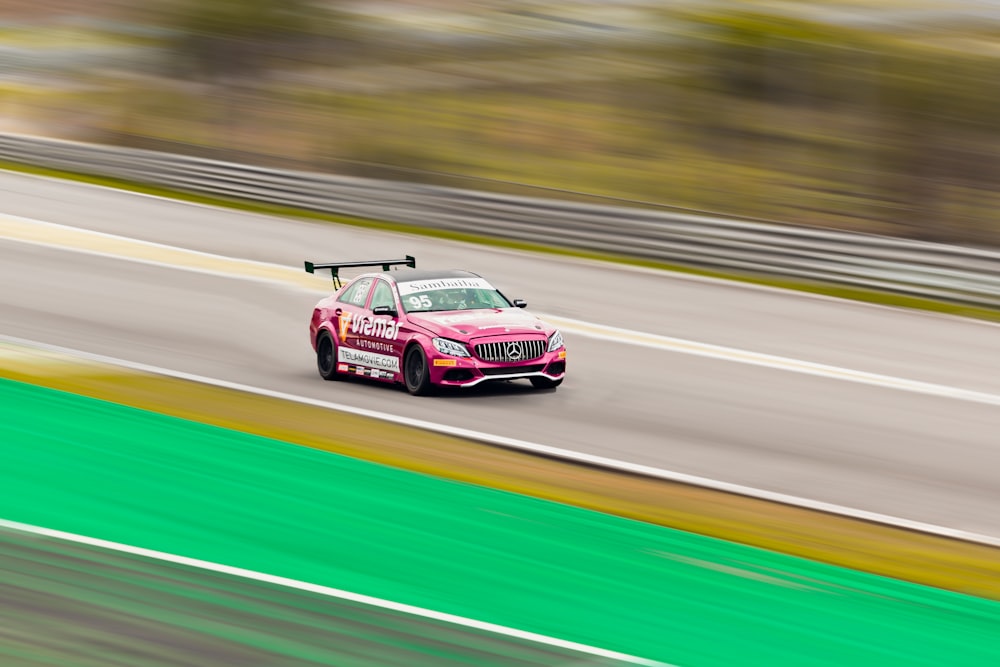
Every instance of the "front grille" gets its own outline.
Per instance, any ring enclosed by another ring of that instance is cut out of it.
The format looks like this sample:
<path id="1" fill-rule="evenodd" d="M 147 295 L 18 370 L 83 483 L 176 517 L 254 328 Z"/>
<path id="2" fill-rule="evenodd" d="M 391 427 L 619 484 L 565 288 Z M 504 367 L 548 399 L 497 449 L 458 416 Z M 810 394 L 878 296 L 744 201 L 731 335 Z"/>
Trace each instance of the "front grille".
<path id="1" fill-rule="evenodd" d="M 507 340 L 500 342 L 481 343 L 474 346 L 474 352 L 480 359 L 490 362 L 513 362 L 528 361 L 539 358 L 544 354 L 547 341 L 536 339 L 523 339 L 519 340 Z"/>
<path id="2" fill-rule="evenodd" d="M 486 376 L 538 372 L 542 370 L 545 364 L 535 364 L 533 365 L 516 366 L 506 367 L 480 368 L 481 372 Z"/>

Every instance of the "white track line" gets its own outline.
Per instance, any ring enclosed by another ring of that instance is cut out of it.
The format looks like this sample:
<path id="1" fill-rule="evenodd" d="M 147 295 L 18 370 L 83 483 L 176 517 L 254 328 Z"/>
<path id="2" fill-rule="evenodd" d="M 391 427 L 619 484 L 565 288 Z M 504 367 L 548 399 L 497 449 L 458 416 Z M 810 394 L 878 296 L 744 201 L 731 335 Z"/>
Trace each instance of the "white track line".
<path id="1" fill-rule="evenodd" d="M 304 270 L 276 264 L 240 258 L 236 258 L 50 222 L 0 213 L 0 238 L 27 244 L 178 270 L 183 270 L 229 278 L 267 282 L 329 294 L 331 284 L 320 276 L 306 274 Z"/>
<path id="2" fill-rule="evenodd" d="M 587 337 L 603 340 L 609 340 L 658 349 L 805 374 L 810 375 L 965 401 L 1000 406 L 1000 395 L 856 370 L 813 362 L 715 345 L 654 334 L 640 332 L 550 315 L 543 315 L 544 319 L 564 331 Z"/>
<path id="3" fill-rule="evenodd" d="M 18 216 L 0 215 L 0 237 L 8 240 L 175 269 L 179 269 L 231 278 L 268 282 L 322 294 L 330 293 L 330 284 L 321 278 L 292 267 L 208 253 Z M 620 328 L 540 313 L 543 318 L 568 333 L 612 342 L 781 370 L 820 377 L 1000 407 L 1000 395 L 857 370 Z"/>
<path id="4" fill-rule="evenodd" d="M 660 667 L 672 667 L 667 664 L 542 635 L 445 613 L 297 580 L 201 560 L 36 526 L 0 519 L 0 529 L 4 529 L 71 542 L 224 574 L 299 590 L 450 624 L 562 649 L 632 664 Z"/>
<path id="5" fill-rule="evenodd" d="M 538 455 L 551 457 L 575 463 L 593 466 L 721 491 L 915 531 L 950 538 L 1000 547 L 1000 538 L 936 525 L 760 489 L 688 474 L 550 446 L 523 440 L 342 404 L 211 378 L 8 336 L 0 334 L 0 341 L 12 344 L 145 372 L 338 411 Z"/>

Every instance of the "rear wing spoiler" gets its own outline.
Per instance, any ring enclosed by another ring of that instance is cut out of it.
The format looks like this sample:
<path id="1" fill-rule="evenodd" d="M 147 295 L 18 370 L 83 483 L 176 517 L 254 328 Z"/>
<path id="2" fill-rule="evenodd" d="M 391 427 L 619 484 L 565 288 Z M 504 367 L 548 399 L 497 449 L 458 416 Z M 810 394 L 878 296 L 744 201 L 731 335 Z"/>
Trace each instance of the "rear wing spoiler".
<path id="1" fill-rule="evenodd" d="M 407 255 L 404 259 L 379 260 L 350 262 L 324 263 L 316 263 L 305 261 L 305 272 L 314 274 L 316 269 L 330 269 L 333 282 L 337 289 L 343 284 L 339 277 L 339 268 L 345 268 L 360 267 L 381 266 L 383 271 L 389 271 L 390 266 L 403 265 L 407 266 L 411 268 L 415 268 L 415 257 Z"/>

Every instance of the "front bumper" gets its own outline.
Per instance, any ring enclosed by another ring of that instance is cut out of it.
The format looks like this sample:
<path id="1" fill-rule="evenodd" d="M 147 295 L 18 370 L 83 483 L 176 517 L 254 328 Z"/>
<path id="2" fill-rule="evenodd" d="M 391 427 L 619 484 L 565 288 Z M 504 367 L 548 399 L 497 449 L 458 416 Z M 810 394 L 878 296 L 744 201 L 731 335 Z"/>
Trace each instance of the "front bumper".
<path id="1" fill-rule="evenodd" d="M 470 387 L 486 382 L 538 377 L 557 380 L 565 376 L 566 350 L 562 348 L 545 354 L 541 357 L 530 361 L 505 363 L 499 362 L 487 362 L 479 359 L 454 357 L 436 353 L 428 355 L 428 363 L 431 375 L 431 382 L 436 385 Z"/>

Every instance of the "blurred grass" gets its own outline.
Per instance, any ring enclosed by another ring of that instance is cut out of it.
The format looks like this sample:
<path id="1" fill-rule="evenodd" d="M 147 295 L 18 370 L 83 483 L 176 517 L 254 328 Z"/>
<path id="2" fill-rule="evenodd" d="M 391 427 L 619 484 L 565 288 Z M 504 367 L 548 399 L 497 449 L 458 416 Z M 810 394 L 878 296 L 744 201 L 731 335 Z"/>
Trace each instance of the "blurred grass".
<path id="1" fill-rule="evenodd" d="M 83 26 L 77 27 L 66 26 L 41 29 L 34 26 L 14 27 L 0 27 L 0 46 L 7 46 L 42 49 L 46 48 L 85 47 L 142 46 L 153 46 L 156 42 L 151 38 L 125 34 Z"/>
<path id="2" fill-rule="evenodd" d="M 887 219 L 871 219 L 867 185 L 843 195 L 836 179 L 851 167 L 831 155 L 847 153 L 846 141 L 788 126 L 771 139 L 776 143 L 798 143 L 812 147 L 814 169 L 800 160 L 731 160 L 688 145 L 681 130 L 655 130 L 656 116 L 638 111 L 625 112 L 614 101 L 563 99 L 516 91 L 413 92 L 371 97 L 356 95 L 291 95 L 288 100 L 266 103 L 247 97 L 248 111 L 233 125 L 223 128 L 225 111 L 201 100 L 160 90 L 128 95 L 140 105 L 128 114 L 127 132 L 117 133 L 115 117 L 101 132 L 123 142 L 162 141 L 184 150 L 196 145 L 223 151 L 237 144 L 266 162 L 270 155 L 335 172 L 412 180 L 465 179 L 468 187 L 483 187 L 477 180 L 502 181 L 526 186 L 672 205 L 685 208 L 886 233 L 904 233 L 906 227 Z M 831 111 L 813 122 L 834 130 L 843 120 Z M 763 152 L 748 148 L 744 140 L 727 151 L 749 157 Z M 326 118 L 315 109 L 337 109 Z M 80 98 L 82 108 L 94 106 Z M 163 115 L 176 116 L 164 124 Z M 175 112 L 198 107 L 198 111 Z"/>
<path id="3" fill-rule="evenodd" d="M 206 205 L 223 207 L 268 215 L 299 218 L 398 233 L 403 233 L 509 249 L 625 264 L 689 275 L 742 282 L 892 307 L 913 309 L 984 320 L 1000 322 L 1000 311 L 963 304 L 802 280 L 788 279 L 745 273 L 720 271 L 634 258 L 625 256 L 529 243 L 476 234 L 426 228 L 400 223 L 339 215 L 256 202 L 207 196 L 110 178 L 75 173 L 0 161 L 0 169 L 53 178 L 59 178 Z"/>
<path id="4" fill-rule="evenodd" d="M 690 486 L 567 463 L 348 414 L 337 414 L 336 432 L 331 434 L 330 410 L 155 375 L 147 375 L 90 362 L 81 364 L 69 359 L 38 359 L 30 353 L 5 356 L 0 377 L 21 381 L 311 447 L 426 474 L 519 493 L 886 576 L 1000 601 L 1000 549 Z"/>
<path id="5" fill-rule="evenodd" d="M 276 50 L 268 34 L 222 77 L 210 58 L 192 71 L 190 57 L 163 40 L 159 69 L 136 72 L 119 62 L 80 79 L 96 89 L 6 102 L 11 116 L 34 121 L 44 133 L 247 160 L 359 175 L 496 187 L 489 182 L 517 183 L 561 197 L 571 192 L 803 224 L 971 244 L 1000 244 L 1000 158 L 1000 86 L 995 75 L 997 52 L 970 46 L 994 44 L 1000 27 L 955 13 L 933 25 L 904 22 L 921 8 L 898 2 L 869 10 L 900 12 L 900 26 L 868 21 L 862 7 L 848 26 L 829 19 L 829 9 L 858 5 L 834 1 L 804 8 L 798 3 L 685 3 L 645 10 L 646 33 L 629 38 L 543 40 L 526 34 L 475 40 L 418 37 L 371 18 L 331 23 L 325 36 L 312 31 Z M 513 14 L 498 8 L 490 20 L 509 29 Z M 575 21 L 576 12 L 555 3 L 545 11 Z M 483 20 L 489 9 L 454 8 Z M 925 5 L 945 12 L 944 2 Z M 220 46 L 233 36 L 218 34 Z"/>

